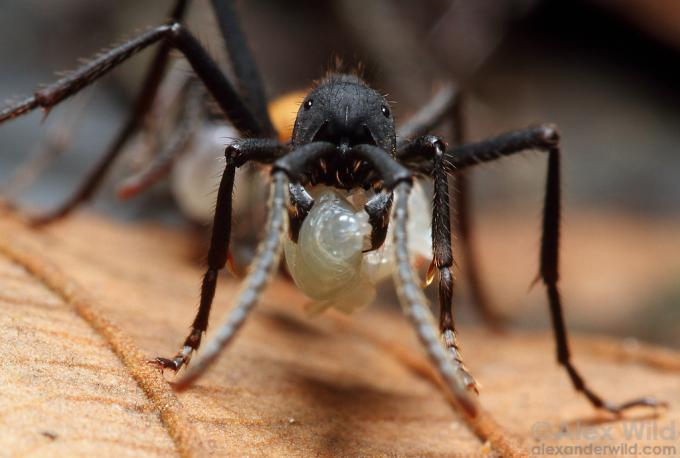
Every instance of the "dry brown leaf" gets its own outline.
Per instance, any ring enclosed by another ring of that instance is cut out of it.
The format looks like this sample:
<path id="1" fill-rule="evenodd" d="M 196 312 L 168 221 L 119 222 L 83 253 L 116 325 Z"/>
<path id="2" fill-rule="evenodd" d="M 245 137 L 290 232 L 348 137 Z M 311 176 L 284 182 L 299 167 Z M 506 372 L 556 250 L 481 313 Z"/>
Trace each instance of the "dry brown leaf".
<path id="1" fill-rule="evenodd" d="M 599 391 L 618 401 L 644 394 L 670 401 L 671 408 L 656 419 L 657 435 L 650 439 L 626 440 L 635 419 L 651 420 L 650 412 L 641 410 L 627 414 L 622 422 L 596 412 L 571 387 L 565 374 L 555 363 L 550 335 L 511 333 L 502 337 L 463 327 L 460 339 L 470 368 L 481 383 L 483 414 L 475 421 L 462 417 L 448 404 L 406 321 L 399 315 L 372 306 L 348 318 L 331 314 L 309 319 L 302 311 L 303 298 L 285 281 L 276 281 L 233 345 L 195 387 L 176 397 L 161 375 L 144 362 L 147 357 L 172 354 L 184 336 L 195 311 L 201 268 L 190 261 L 192 243 L 180 234 L 153 227 L 125 226 L 81 215 L 39 232 L 29 230 L 8 215 L 0 215 L 0 385 L 0 454 L 14 456 L 166 456 L 170 455 L 287 456 L 479 456 L 540 454 L 537 447 L 635 444 L 669 446 L 677 443 L 659 435 L 661 427 L 679 428 L 677 404 L 680 397 L 680 356 L 673 351 L 593 338 L 574 339 L 575 360 L 591 384 Z M 225 316 L 238 284 L 225 278 L 219 285 L 213 316 L 213 331 Z M 556 434 L 565 427 L 573 437 Z"/>

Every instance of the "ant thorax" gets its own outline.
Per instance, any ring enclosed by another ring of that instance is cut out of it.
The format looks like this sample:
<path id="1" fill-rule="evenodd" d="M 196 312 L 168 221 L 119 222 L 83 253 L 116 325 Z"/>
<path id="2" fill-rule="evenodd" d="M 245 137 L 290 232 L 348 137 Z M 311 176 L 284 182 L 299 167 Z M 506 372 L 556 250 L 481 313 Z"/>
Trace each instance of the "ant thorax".
<path id="1" fill-rule="evenodd" d="M 305 306 L 309 313 L 319 313 L 331 307 L 349 313 L 373 301 L 376 295 L 376 285 L 394 271 L 394 258 L 391 226 L 384 244 L 376 250 L 365 252 L 370 246 L 371 226 L 363 206 L 372 195 L 372 191 L 356 190 L 349 192 L 335 188 L 319 185 L 308 190 L 315 202 L 301 227 L 297 244 L 287 238 L 283 245 L 287 267 L 298 288 L 312 300 Z M 431 206 L 421 186 L 415 185 L 409 204 L 409 248 L 412 258 L 420 257 L 432 259 L 432 246 L 430 234 L 431 216 Z"/>

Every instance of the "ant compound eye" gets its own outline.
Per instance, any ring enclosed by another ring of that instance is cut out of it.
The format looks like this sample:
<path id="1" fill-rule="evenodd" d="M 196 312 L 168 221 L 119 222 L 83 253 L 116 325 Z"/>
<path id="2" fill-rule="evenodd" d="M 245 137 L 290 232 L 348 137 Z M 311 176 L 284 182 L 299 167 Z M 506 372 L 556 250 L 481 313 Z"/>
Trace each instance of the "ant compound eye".
<path id="1" fill-rule="evenodd" d="M 304 103 L 304 108 L 305 110 L 309 110 L 312 106 L 313 105 L 313 101 L 314 100 L 310 99 L 305 102 Z"/>
<path id="2" fill-rule="evenodd" d="M 387 118 L 391 117 L 390 116 L 390 112 L 388 108 L 384 105 L 381 106 L 381 111 L 383 115 Z"/>

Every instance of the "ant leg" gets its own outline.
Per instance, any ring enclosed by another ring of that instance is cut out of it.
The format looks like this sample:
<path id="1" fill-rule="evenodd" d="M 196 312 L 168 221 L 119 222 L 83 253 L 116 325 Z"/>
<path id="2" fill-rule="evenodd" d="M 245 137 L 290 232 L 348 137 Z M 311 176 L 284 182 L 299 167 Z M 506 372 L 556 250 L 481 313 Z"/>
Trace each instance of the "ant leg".
<path id="1" fill-rule="evenodd" d="M 271 162 L 287 152 L 287 148 L 275 141 L 266 139 L 249 139 L 238 142 L 227 147 L 225 152 L 226 164 L 218 191 L 211 240 L 208 255 L 208 268 L 204 275 L 201 288 L 201 295 L 199 308 L 191 327 L 191 331 L 178 353 L 171 359 L 159 357 L 151 362 L 164 369 L 168 368 L 177 371 L 190 360 L 193 353 L 200 345 L 202 337 L 207 328 L 211 307 L 215 293 L 218 274 L 225 266 L 229 257 L 229 245 L 231 229 L 232 200 L 235 170 L 249 161 Z"/>
<path id="2" fill-rule="evenodd" d="M 297 243 L 301 227 L 306 217 L 314 204 L 314 199 L 311 197 L 302 184 L 298 183 L 290 183 L 289 186 L 290 205 L 288 213 L 289 215 L 289 236 L 292 241 Z"/>
<path id="3" fill-rule="evenodd" d="M 440 341 L 435 322 L 429 308 L 429 304 L 420 287 L 410 263 L 407 240 L 408 199 L 412 186 L 412 173 L 385 151 L 372 145 L 357 145 L 352 150 L 354 154 L 370 163 L 378 173 L 386 189 L 395 192 L 395 207 L 393 216 L 396 266 L 394 279 L 399 299 L 406 314 L 412 323 L 429 356 L 452 393 L 468 414 L 475 415 L 477 411 L 476 400 L 469 390 L 469 379 L 459 365 L 456 364 Z M 443 153 L 443 146 L 436 137 L 420 137 L 418 144 L 423 145 L 430 139 L 435 139 Z M 416 148 L 412 142 L 409 148 Z"/>
<path id="4" fill-rule="evenodd" d="M 48 109 L 92 83 L 118 65 L 147 47 L 157 42 L 177 49 L 183 53 L 198 76 L 235 127 L 241 132 L 257 135 L 262 131 L 257 121 L 216 64 L 196 39 L 178 22 L 154 28 L 105 53 L 79 69 L 49 86 L 36 92 L 33 96 L 0 112 L 0 123 L 19 116 L 39 107 Z M 114 147 L 99 164 L 94 173 L 72 199 L 56 211 L 43 218 L 38 218 L 37 223 L 45 223 L 61 216 L 73 209 L 75 205 L 93 192 L 99 180 L 117 154 Z M 154 93 L 158 85 L 153 88 Z"/>
<path id="5" fill-rule="evenodd" d="M 254 58 L 247 43 L 246 35 L 243 31 L 233 0 L 211 0 L 221 34 L 228 53 L 237 82 L 238 89 L 247 105 L 252 109 L 253 113 L 263 128 L 262 136 L 276 138 L 277 134 L 269 116 L 265 91 L 261 76 L 257 69 Z"/>
<path id="6" fill-rule="evenodd" d="M 466 277 L 469 284 L 473 301 L 485 322 L 494 330 L 500 329 L 503 320 L 494 311 L 488 300 L 488 296 L 485 292 L 480 280 L 478 264 L 473 242 L 471 226 L 471 215 L 469 210 L 470 190 L 467 177 L 458 172 L 455 176 L 457 191 L 457 197 L 453 201 L 456 217 L 456 228 L 460 236 L 464 267 L 461 270 Z M 448 118 L 452 120 L 453 143 L 458 146 L 464 142 L 464 128 L 462 114 L 463 97 L 461 91 L 449 85 L 440 90 L 426 105 L 399 128 L 399 139 L 398 148 L 402 150 L 408 147 L 408 139 L 425 135 L 440 126 Z M 432 174 L 432 170 L 428 169 L 425 173 Z"/>
<path id="7" fill-rule="evenodd" d="M 431 100 L 403 124 L 399 127 L 397 132 L 398 142 L 397 148 L 401 148 L 410 139 L 428 134 L 439 126 L 446 120 L 448 115 L 455 109 L 459 95 L 459 91 L 452 85 L 447 85 L 436 93 Z"/>
<path id="8" fill-rule="evenodd" d="M 173 122 L 174 126 L 168 140 L 159 138 L 160 147 L 158 152 L 153 155 L 149 162 L 138 171 L 124 180 L 117 189 L 118 196 L 123 199 L 133 198 L 148 189 L 169 174 L 176 160 L 188 149 L 200 127 L 203 120 L 203 94 L 190 80 L 177 95 L 180 108 L 177 117 Z M 160 133 L 155 133 L 156 137 L 161 137 Z"/>
<path id="9" fill-rule="evenodd" d="M 131 111 L 127 119 L 104 155 L 73 194 L 57 208 L 50 212 L 32 219 L 35 225 L 47 224 L 66 216 L 80 204 L 90 198 L 97 190 L 111 166 L 122 151 L 126 143 L 139 128 L 155 99 L 158 87 L 166 68 L 169 57 L 171 46 L 164 43 L 157 51 L 143 81 L 142 88 L 136 97 Z M 84 74 L 87 72 L 77 72 L 61 80 L 57 83 L 37 92 L 34 96 L 26 100 L 22 106 L 0 112 L 0 123 L 13 118 L 40 106 L 47 112 L 63 99 L 75 93 L 98 78 L 98 74 Z M 170 18 L 172 22 L 181 20 L 185 13 L 187 5 L 187 0 L 178 0 L 171 11 Z M 78 73 L 83 73 L 81 82 L 76 80 Z M 65 90 L 63 95 L 59 94 L 60 89 Z M 58 88 L 59 83 L 63 83 L 62 88 Z"/>
<path id="10" fill-rule="evenodd" d="M 449 177 L 441 165 L 445 148 L 443 142 L 435 137 L 431 137 L 430 147 L 433 151 L 435 167 L 433 180 L 434 184 L 434 192 L 432 221 L 433 265 L 439 270 L 439 293 L 441 341 L 456 370 L 467 388 L 477 393 L 477 385 L 474 379 L 467 369 L 462 359 L 462 355 L 458 347 L 453 315 L 453 277 L 451 271 L 453 264 L 453 259 L 451 241 L 450 203 L 449 192 Z"/>
<path id="11" fill-rule="evenodd" d="M 486 141 L 460 146 L 446 152 L 444 163 L 449 172 L 459 171 L 477 163 L 495 160 L 503 156 L 517 153 L 527 149 L 538 149 L 546 152 L 548 156 L 546 187 L 543 215 L 540 263 L 540 276 L 546 288 L 555 338 L 558 363 L 565 368 L 575 389 L 584 394 L 593 406 L 618 414 L 627 409 L 640 406 L 655 407 L 667 405 L 652 398 L 639 398 L 619 404 L 610 403 L 594 392 L 586 383 L 571 361 L 571 357 L 561 301 L 558 288 L 559 242 L 561 193 L 560 188 L 560 163 L 559 136 L 555 126 L 543 125 L 522 130 L 510 132 Z"/>
<path id="12" fill-rule="evenodd" d="M 476 383 L 465 367 L 457 342 L 452 309 L 453 299 L 453 277 L 451 271 L 453 260 L 451 241 L 451 219 L 449 189 L 449 176 L 442 164 L 444 158 L 445 148 L 444 142 L 436 136 L 426 135 L 415 139 L 401 148 L 400 155 L 416 155 L 422 158 L 430 158 L 433 165 L 432 173 L 434 188 L 434 192 L 432 220 L 432 240 L 434 257 L 427 275 L 427 284 L 432 281 L 435 267 L 439 272 L 439 292 L 441 341 L 452 364 L 458 378 L 465 387 L 476 392 Z"/>
<path id="13" fill-rule="evenodd" d="M 479 313 L 486 324 L 491 329 L 498 332 L 502 329 L 503 319 L 495 310 L 489 300 L 481 278 L 477 253 L 475 248 L 472 227 L 472 217 L 470 206 L 471 196 L 470 177 L 471 171 L 464 171 L 451 176 L 455 182 L 457 194 L 453 202 L 456 218 L 455 228 L 459 236 L 461 250 L 463 255 L 463 267 L 461 271 L 467 280 L 473 302 L 476 306 Z M 464 96 L 460 93 L 451 109 L 451 125 L 453 144 L 457 146 L 465 143 L 465 121 L 463 117 L 464 109 Z"/>
<path id="14" fill-rule="evenodd" d="M 468 413 L 475 415 L 477 405 L 468 390 L 471 378 L 460 365 L 453 364 L 449 353 L 446 353 L 436 334 L 434 320 L 430 313 L 428 303 L 419 287 L 409 261 L 406 224 L 408 209 L 408 194 L 410 193 L 412 176 L 411 172 L 402 165 L 395 161 L 393 157 L 383 150 L 372 145 L 363 144 L 353 147 L 352 153 L 370 163 L 378 172 L 387 190 L 397 189 L 397 205 L 395 209 L 395 253 L 397 261 L 397 271 L 395 279 L 400 299 L 407 315 L 412 321 L 416 330 L 428 353 L 453 393 Z M 298 160 L 290 155 L 279 160 L 277 164 L 287 161 L 291 164 L 287 166 L 287 170 L 299 170 L 307 160 Z M 291 176 L 295 177 L 294 173 L 288 172 Z M 443 144 L 440 149 L 443 155 Z"/>
<path id="15" fill-rule="evenodd" d="M 285 228 L 286 177 L 283 172 L 273 173 L 270 203 L 270 212 L 265 237 L 260 244 L 255 260 L 244 282 L 245 286 L 238 298 L 226 322 L 222 325 L 198 362 L 175 385 L 175 390 L 182 391 L 188 387 L 204 373 L 235 335 L 256 303 L 260 295 L 269 282 L 275 272 L 280 256 L 281 241 Z M 184 347 L 174 359 L 170 361 L 160 358 L 155 359 L 163 367 L 169 367 L 176 371 L 183 364 L 188 363 L 191 354 L 198 346 L 203 331 L 196 331 L 191 334 Z M 212 279 L 209 300 L 210 302 L 216 286 Z M 200 310 L 197 319 L 201 317 Z M 205 317 L 207 325 L 207 312 Z"/>
<path id="16" fill-rule="evenodd" d="M 372 251 L 381 247 L 386 239 L 390 218 L 390 214 L 393 201 L 393 194 L 390 192 L 381 192 L 370 199 L 364 206 L 364 208 L 369 217 L 369 223 L 371 226 L 371 233 L 370 237 L 371 247 L 364 252 Z"/>
<path id="17" fill-rule="evenodd" d="M 464 144 L 450 148 L 444 153 L 443 165 L 447 173 L 455 174 L 475 165 L 496 160 L 508 156 L 532 149 L 547 151 L 558 146 L 559 136 L 556 126 L 549 124 L 543 124 L 504 133 L 495 137 L 478 142 Z M 427 158 L 419 157 L 409 154 L 406 158 L 411 161 L 415 160 L 426 161 L 420 166 L 432 170 L 432 164 L 427 162 Z"/>
<path id="18" fill-rule="evenodd" d="M 13 202 L 23 191 L 31 186 L 45 169 L 57 158 L 61 156 L 71 145 L 76 127 L 82 119 L 87 97 L 78 103 L 74 114 L 67 120 L 59 119 L 54 126 L 47 131 L 46 138 L 35 146 L 29 158 L 20 164 L 7 181 L 0 186 L 0 197 L 12 207 L 16 207 Z"/>
<path id="19" fill-rule="evenodd" d="M 286 186 L 290 178 L 298 177 L 309 162 L 325 156 L 336 151 L 336 146 L 326 142 L 315 142 L 303 146 L 283 156 L 273 156 L 270 147 L 251 149 L 252 156 L 242 158 L 240 164 L 245 160 L 255 160 L 259 162 L 272 162 L 278 157 L 272 170 L 272 181 L 269 216 L 264 237 L 258 248 L 258 252 L 250 268 L 243 287 L 227 320 L 220 328 L 200 359 L 174 387 L 180 391 L 189 387 L 214 361 L 235 335 L 256 303 L 260 295 L 275 273 L 281 250 L 281 240 L 285 232 L 286 200 Z M 217 270 L 210 267 L 207 272 L 202 289 L 201 304 L 192 331 L 180 352 L 171 360 L 159 358 L 152 362 L 163 368 L 167 367 L 176 371 L 187 362 L 200 343 L 200 338 L 207 327 L 207 321 L 216 286 Z M 225 248 L 228 240 L 224 240 L 224 229 L 228 229 L 231 206 L 230 193 L 222 191 L 222 185 L 219 192 L 215 226 L 211 243 L 210 258 L 213 254 L 222 267 L 226 261 Z M 273 140 L 253 140 L 245 141 L 255 144 L 273 144 Z M 233 169 L 227 168 L 231 173 L 227 185 L 233 184 Z M 240 156 L 244 154 L 239 147 Z"/>
<path id="20" fill-rule="evenodd" d="M 411 184 L 407 182 L 400 182 L 395 189 L 395 208 L 393 216 L 395 248 L 395 253 L 397 265 L 394 280 L 400 301 L 405 313 L 412 323 L 430 358 L 452 394 L 468 414 L 474 416 L 478 410 L 476 398 L 470 391 L 470 379 L 460 365 L 456 365 L 451 357 L 451 353 L 447 352 L 438 334 L 434 318 L 430 310 L 429 304 L 423 293 L 409 260 L 407 238 L 408 198 L 411 188 Z"/>

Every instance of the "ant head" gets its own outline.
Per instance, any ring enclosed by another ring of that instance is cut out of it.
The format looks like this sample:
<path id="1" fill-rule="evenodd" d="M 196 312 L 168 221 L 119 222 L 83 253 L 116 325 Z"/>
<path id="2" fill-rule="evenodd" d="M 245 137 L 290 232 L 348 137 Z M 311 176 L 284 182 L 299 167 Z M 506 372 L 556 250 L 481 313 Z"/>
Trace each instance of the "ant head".
<path id="1" fill-rule="evenodd" d="M 373 144 L 393 155 L 396 146 L 394 120 L 388 103 L 384 96 L 368 86 L 358 76 L 343 74 L 334 74 L 324 80 L 308 94 L 300 106 L 295 123 L 293 134 L 293 144 L 300 145 L 316 141 L 326 141 L 336 144 L 342 149 L 348 149 L 357 144 Z"/>

